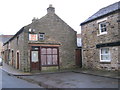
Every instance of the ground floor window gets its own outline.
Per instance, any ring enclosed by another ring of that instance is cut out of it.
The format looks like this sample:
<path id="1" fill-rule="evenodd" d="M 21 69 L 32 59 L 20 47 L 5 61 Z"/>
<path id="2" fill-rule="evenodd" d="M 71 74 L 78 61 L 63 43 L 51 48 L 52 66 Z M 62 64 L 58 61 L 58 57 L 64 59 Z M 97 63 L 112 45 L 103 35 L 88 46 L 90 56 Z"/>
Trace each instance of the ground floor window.
<path id="1" fill-rule="evenodd" d="M 58 48 L 51 48 L 47 47 L 45 48 L 41 48 L 41 63 L 43 66 L 46 65 L 58 65 Z"/>
<path id="2" fill-rule="evenodd" d="M 110 52 L 109 48 L 101 48 L 100 51 L 100 61 L 103 62 L 110 62 L 111 60 L 110 56 Z"/>

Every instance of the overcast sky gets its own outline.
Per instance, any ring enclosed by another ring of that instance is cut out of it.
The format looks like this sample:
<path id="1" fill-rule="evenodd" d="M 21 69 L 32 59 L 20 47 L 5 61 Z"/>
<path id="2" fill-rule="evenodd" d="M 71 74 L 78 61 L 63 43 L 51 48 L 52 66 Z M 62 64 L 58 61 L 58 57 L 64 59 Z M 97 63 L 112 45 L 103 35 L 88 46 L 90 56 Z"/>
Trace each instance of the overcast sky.
<path id="1" fill-rule="evenodd" d="M 81 27 L 79 25 L 89 17 L 93 14 L 97 12 L 100 9 L 114 3 L 120 1 L 118 0 L 0 0 L 0 34 L 11 35 L 9 34 L 14 34 L 24 26 L 30 24 L 33 18 L 33 17 L 40 18 L 45 15 L 46 15 L 47 11 L 45 10 L 48 8 L 49 4 L 52 4 L 55 9 L 55 13 L 69 25 L 76 31 L 79 33 L 80 33 Z"/>

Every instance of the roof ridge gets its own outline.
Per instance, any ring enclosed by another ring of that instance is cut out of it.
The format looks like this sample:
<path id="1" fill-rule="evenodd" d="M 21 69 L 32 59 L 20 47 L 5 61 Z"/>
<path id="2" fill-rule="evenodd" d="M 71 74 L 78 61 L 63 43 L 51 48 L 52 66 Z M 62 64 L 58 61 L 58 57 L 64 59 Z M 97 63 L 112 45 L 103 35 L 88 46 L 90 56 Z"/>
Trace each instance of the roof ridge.
<path id="1" fill-rule="evenodd" d="M 120 4 L 120 1 L 116 2 L 107 6 L 104 7 L 100 9 L 99 10 L 107 8 L 116 4 Z"/>
<path id="2" fill-rule="evenodd" d="M 83 22 L 79 25 L 82 25 L 86 23 L 101 17 L 105 15 L 109 14 L 120 9 L 120 1 L 118 2 L 117 2 L 107 6 L 100 9 L 95 13 Z"/>

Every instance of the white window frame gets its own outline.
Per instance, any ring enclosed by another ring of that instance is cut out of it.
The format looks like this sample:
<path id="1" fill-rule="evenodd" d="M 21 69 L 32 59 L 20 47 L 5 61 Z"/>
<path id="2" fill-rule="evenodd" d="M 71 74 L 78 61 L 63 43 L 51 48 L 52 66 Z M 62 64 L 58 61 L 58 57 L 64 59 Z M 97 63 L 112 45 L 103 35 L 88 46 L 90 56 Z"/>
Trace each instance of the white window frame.
<path id="1" fill-rule="evenodd" d="M 102 27 L 101 28 L 101 24 L 106 24 L 106 21 L 103 21 L 98 23 L 99 25 L 99 35 L 107 34 L 107 24 L 106 27 Z M 106 28 L 106 31 L 102 32 L 101 33 L 102 29 L 105 29 Z"/>
<path id="2" fill-rule="evenodd" d="M 39 40 L 44 40 L 45 38 L 45 33 L 39 33 Z M 43 35 L 42 37 L 40 36 Z"/>
<path id="3" fill-rule="evenodd" d="M 100 62 L 111 62 L 111 58 L 110 49 L 108 48 L 100 48 Z M 107 60 L 102 60 L 101 56 L 103 55 L 109 55 L 109 59 Z M 101 51 L 103 49 L 108 49 L 108 51 L 109 49 L 108 54 L 102 54 Z"/>

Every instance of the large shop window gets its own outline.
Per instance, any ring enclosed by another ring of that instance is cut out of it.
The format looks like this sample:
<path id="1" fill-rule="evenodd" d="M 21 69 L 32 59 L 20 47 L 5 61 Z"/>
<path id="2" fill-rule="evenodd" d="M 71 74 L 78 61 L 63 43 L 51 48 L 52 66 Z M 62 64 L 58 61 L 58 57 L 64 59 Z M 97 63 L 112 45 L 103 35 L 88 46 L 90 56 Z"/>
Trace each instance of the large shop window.
<path id="1" fill-rule="evenodd" d="M 46 65 L 58 65 L 58 48 L 41 48 L 41 63 L 43 66 Z"/>

